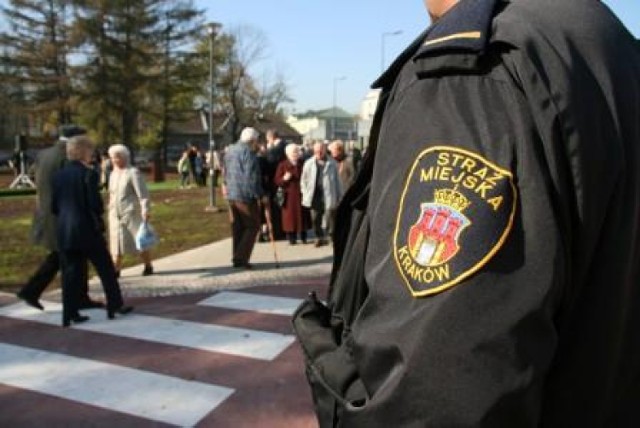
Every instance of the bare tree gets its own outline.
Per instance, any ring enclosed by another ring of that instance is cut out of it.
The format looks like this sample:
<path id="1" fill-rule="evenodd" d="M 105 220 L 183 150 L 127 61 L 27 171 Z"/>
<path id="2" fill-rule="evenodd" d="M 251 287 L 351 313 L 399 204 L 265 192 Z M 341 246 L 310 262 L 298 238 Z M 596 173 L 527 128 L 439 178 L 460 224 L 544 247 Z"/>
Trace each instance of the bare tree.
<path id="1" fill-rule="evenodd" d="M 294 101 L 290 96 L 290 92 L 286 77 L 281 71 L 277 71 L 274 78 L 268 74 L 263 75 L 258 106 L 260 113 L 267 115 L 283 115 L 283 105 Z"/>
<path id="2" fill-rule="evenodd" d="M 251 75 L 251 71 L 268 56 L 268 49 L 267 39 L 264 32 L 254 27 L 246 26 L 239 26 L 231 30 L 227 39 L 225 47 L 227 51 L 222 69 L 222 76 L 219 83 L 219 87 L 222 92 L 223 102 L 228 106 L 228 110 L 231 117 L 230 124 L 232 136 L 234 140 L 238 137 L 243 124 L 251 123 L 255 114 L 260 108 L 260 94 Z"/>

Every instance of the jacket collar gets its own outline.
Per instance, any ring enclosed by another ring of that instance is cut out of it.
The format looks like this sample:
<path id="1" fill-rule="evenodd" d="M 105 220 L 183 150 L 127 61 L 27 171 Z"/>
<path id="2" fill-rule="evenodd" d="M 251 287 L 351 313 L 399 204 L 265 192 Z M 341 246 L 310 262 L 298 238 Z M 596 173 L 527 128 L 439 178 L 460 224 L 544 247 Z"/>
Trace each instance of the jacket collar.
<path id="1" fill-rule="evenodd" d="M 462 68 L 467 69 L 476 67 L 476 61 L 468 61 L 469 56 L 477 58 L 484 52 L 489 41 L 492 20 L 498 0 L 462 0 L 441 18 L 434 23 L 415 39 L 412 43 L 372 85 L 372 88 L 380 88 L 392 85 L 400 71 L 408 60 L 412 60 L 417 63 L 421 69 L 425 67 L 427 72 L 433 72 L 446 68 L 450 70 Z M 445 66 L 442 60 L 433 62 L 425 61 L 427 59 L 450 55 L 455 58 L 452 64 L 448 62 Z"/>
<path id="2" fill-rule="evenodd" d="M 496 0 L 462 0 L 439 20 L 433 24 L 418 53 L 419 56 L 441 52 L 460 51 L 480 53 L 485 49 L 490 31 Z"/>

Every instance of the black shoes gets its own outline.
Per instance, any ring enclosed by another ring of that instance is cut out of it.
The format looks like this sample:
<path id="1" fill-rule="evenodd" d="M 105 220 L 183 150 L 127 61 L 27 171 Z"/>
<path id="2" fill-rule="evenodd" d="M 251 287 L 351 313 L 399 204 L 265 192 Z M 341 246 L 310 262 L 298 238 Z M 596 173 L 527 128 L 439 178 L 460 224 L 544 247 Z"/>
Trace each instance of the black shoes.
<path id="1" fill-rule="evenodd" d="M 28 296 L 21 292 L 19 292 L 15 295 L 29 305 L 40 310 L 44 310 L 44 308 L 37 298 L 32 297 Z M 103 302 L 96 301 L 89 299 L 83 301 L 78 305 L 78 309 L 86 309 L 103 308 L 104 306 Z M 73 321 L 73 319 L 70 320 Z"/>
<path id="2" fill-rule="evenodd" d="M 154 273 L 152 265 L 145 265 L 144 269 L 142 273 L 143 277 L 144 276 L 152 275 Z"/>
<path id="3" fill-rule="evenodd" d="M 116 309 L 108 309 L 107 312 L 107 318 L 111 320 L 115 318 L 115 314 L 124 315 L 125 315 L 133 311 L 134 308 L 131 306 L 125 306 L 123 305 Z"/>
<path id="4" fill-rule="evenodd" d="M 318 247 L 323 246 L 328 244 L 328 242 L 324 239 L 318 239 L 315 244 L 315 247 Z"/>
<path id="5" fill-rule="evenodd" d="M 78 305 L 78 309 L 88 309 L 103 308 L 104 304 L 101 302 L 88 299 L 88 300 L 82 302 Z"/>
<path id="6" fill-rule="evenodd" d="M 253 270 L 253 265 L 247 262 L 233 262 L 233 266 L 234 268 L 251 270 L 252 268 Z"/>
<path id="7" fill-rule="evenodd" d="M 69 327 L 72 323 L 76 324 L 88 321 L 90 318 L 87 316 L 81 315 L 80 313 L 69 318 L 63 318 L 62 326 L 65 327 Z"/>
<path id="8" fill-rule="evenodd" d="M 15 295 L 29 305 L 40 310 L 44 310 L 44 308 L 37 298 L 25 295 L 22 291 L 20 291 Z"/>

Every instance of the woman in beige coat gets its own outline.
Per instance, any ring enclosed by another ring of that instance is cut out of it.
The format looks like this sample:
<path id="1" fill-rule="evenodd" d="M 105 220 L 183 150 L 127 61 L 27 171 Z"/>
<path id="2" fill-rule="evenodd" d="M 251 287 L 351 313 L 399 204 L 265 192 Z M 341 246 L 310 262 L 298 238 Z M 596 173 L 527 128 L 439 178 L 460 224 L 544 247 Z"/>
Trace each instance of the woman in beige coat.
<path id="1" fill-rule="evenodd" d="M 130 164 L 130 153 L 127 147 L 121 144 L 117 144 L 110 147 L 108 151 L 113 167 L 109 180 L 109 235 L 110 249 L 118 275 L 119 275 L 122 263 L 122 258 L 124 254 L 136 252 L 135 236 L 142 222 L 149 220 L 150 208 L 149 193 L 142 175 L 139 170 Z M 146 250 L 139 253 L 144 263 L 144 269 L 141 275 L 149 275 L 153 273 L 150 252 Z"/>

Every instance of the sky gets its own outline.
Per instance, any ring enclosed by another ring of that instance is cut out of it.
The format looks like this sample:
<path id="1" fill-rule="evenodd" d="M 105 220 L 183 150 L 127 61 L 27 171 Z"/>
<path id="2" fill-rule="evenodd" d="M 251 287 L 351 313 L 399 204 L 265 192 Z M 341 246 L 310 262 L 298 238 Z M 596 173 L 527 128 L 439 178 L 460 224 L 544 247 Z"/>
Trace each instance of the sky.
<path id="1" fill-rule="evenodd" d="M 337 105 L 351 113 L 358 113 L 371 84 L 380 73 L 383 47 L 383 33 L 401 31 L 401 35 L 384 35 L 384 61 L 387 66 L 416 37 L 428 26 L 429 20 L 422 0 L 195 0 L 198 7 L 206 10 L 207 19 L 223 24 L 223 30 L 247 26 L 258 29 L 264 36 L 267 48 L 263 59 L 253 66 L 252 73 L 259 78 L 265 75 L 267 79 L 280 72 L 288 83 L 291 94 L 295 101 L 291 108 L 293 112 L 301 113 L 311 109 L 329 108 L 333 106 L 334 84 Z M 640 39 L 640 0 L 610 0 L 605 2 L 636 37 Z"/>
<path id="2" fill-rule="evenodd" d="M 206 20 L 223 24 L 222 31 L 248 27 L 261 34 L 265 47 L 261 60 L 251 65 L 251 73 L 260 81 L 274 80 L 277 74 L 283 75 L 294 101 L 288 108 L 289 112 L 300 113 L 313 109 L 332 108 L 335 94 L 336 105 L 351 113 L 357 114 L 371 84 L 380 75 L 384 49 L 384 64 L 389 65 L 394 58 L 430 24 L 422 0 L 195 0 L 197 7 L 205 10 Z M 636 38 L 640 38 L 640 0 L 604 0 Z M 0 6 L 5 6 L 9 0 L 0 0 Z M 398 35 L 385 34 L 401 31 Z"/>

